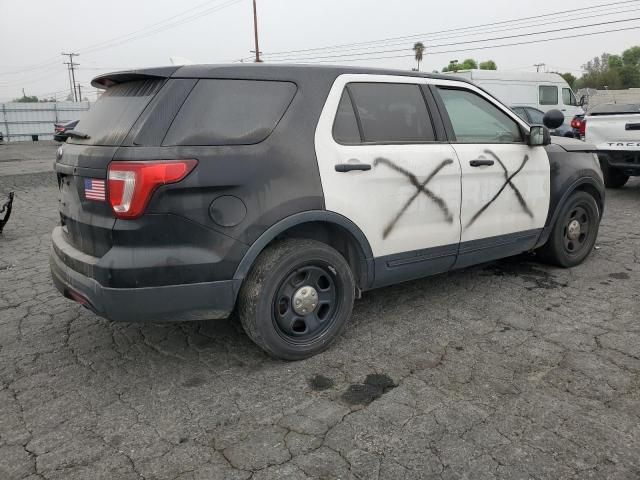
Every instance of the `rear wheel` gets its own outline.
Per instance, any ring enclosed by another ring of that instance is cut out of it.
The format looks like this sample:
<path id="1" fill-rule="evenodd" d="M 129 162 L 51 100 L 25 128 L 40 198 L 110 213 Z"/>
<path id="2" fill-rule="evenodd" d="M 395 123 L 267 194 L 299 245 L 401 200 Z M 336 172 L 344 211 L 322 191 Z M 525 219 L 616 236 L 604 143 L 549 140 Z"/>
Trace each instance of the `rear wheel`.
<path id="1" fill-rule="evenodd" d="M 300 360 L 315 355 L 328 347 L 341 332 L 351 314 L 355 295 L 355 282 L 349 265 L 341 254 L 329 246 L 318 241 L 303 239 L 287 239 L 268 247 L 257 259 L 239 294 L 238 313 L 244 329 L 249 337 L 259 346 L 272 356 L 287 360 Z"/>
<path id="2" fill-rule="evenodd" d="M 577 191 L 571 195 L 559 214 L 548 241 L 539 251 L 540 257 L 547 262 L 564 267 L 572 267 L 580 264 L 587 258 L 593 249 L 597 238 L 600 220 L 599 207 L 593 196 L 585 192 Z"/>
<path id="3" fill-rule="evenodd" d="M 601 168 L 602 169 L 605 186 L 608 188 L 621 188 L 626 184 L 630 177 L 624 174 L 619 170 L 610 166 L 606 160 L 600 160 Z"/>

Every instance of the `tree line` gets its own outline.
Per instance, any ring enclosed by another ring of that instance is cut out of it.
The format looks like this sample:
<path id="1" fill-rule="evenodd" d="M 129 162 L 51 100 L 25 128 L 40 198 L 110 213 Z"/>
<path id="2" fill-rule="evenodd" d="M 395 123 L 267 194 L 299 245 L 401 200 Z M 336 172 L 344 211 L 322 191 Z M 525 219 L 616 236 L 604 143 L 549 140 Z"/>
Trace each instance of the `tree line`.
<path id="1" fill-rule="evenodd" d="M 619 89 L 640 88 L 640 46 L 635 46 L 626 50 L 620 55 L 605 53 L 598 57 L 593 58 L 583 66 L 585 72 L 582 77 L 578 78 L 570 73 L 561 74 L 570 85 L 575 89 L 585 88 L 618 90 Z"/>

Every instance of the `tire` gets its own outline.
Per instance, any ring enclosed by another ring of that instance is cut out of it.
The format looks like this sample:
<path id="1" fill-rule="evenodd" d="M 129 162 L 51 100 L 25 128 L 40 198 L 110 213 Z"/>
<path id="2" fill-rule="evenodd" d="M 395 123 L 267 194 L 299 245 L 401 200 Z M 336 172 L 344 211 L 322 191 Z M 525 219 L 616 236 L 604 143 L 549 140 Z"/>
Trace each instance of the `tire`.
<path id="1" fill-rule="evenodd" d="M 600 221 L 600 214 L 598 205 L 593 196 L 585 192 L 577 191 L 572 194 L 562 208 L 553 227 L 551 234 L 547 242 L 538 252 L 542 260 L 561 267 L 568 268 L 581 264 L 592 252 L 597 238 Z M 577 229 L 575 221 L 580 225 Z"/>
<path id="2" fill-rule="evenodd" d="M 626 184 L 630 177 L 627 175 L 625 175 L 619 170 L 610 166 L 606 160 L 600 160 L 605 186 L 608 188 L 622 188 Z"/>
<path id="3" fill-rule="evenodd" d="M 254 264 L 239 293 L 237 314 L 245 331 L 252 341 L 273 357 L 293 361 L 308 358 L 326 349 L 340 334 L 351 315 L 355 294 L 355 281 L 349 265 L 341 254 L 326 244 L 314 240 L 302 239 L 286 239 L 270 246 L 262 252 Z"/>

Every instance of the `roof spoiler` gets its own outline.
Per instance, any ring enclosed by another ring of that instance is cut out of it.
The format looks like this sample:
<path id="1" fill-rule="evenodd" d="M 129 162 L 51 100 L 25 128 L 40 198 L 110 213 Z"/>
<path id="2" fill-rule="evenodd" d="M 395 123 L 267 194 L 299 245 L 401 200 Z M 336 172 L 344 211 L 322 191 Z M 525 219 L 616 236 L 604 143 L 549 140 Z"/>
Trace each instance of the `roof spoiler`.
<path id="1" fill-rule="evenodd" d="M 166 67 L 162 67 L 127 71 L 117 72 L 101 75 L 93 79 L 91 83 L 92 86 L 99 89 L 105 89 L 117 84 L 138 80 L 157 78 L 168 78 L 181 66 L 168 66 Z"/>

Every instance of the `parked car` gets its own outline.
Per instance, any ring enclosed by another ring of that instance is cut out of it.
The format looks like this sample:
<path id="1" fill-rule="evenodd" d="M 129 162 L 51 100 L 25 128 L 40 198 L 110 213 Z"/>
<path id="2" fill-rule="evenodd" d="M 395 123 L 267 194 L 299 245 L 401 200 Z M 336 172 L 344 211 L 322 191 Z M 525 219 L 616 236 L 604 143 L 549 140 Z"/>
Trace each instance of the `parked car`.
<path id="1" fill-rule="evenodd" d="M 575 115 L 584 114 L 583 108 L 578 104 L 574 93 L 569 85 L 559 74 L 531 72 L 515 72 L 480 70 L 468 70 L 464 71 L 451 72 L 450 75 L 466 78 L 490 92 L 507 105 L 518 105 L 534 107 L 544 112 L 555 109 L 561 110 L 565 117 L 565 123 L 569 124 Z"/>
<path id="2" fill-rule="evenodd" d="M 593 108 L 585 118 L 585 140 L 596 145 L 604 177 L 605 185 L 610 188 L 619 188 L 625 185 L 631 176 L 640 176 L 640 104 L 602 104 Z"/>
<path id="3" fill-rule="evenodd" d="M 538 109 L 526 106 L 513 106 L 512 109 L 521 118 L 531 125 L 544 125 L 544 117 L 545 113 Z M 570 138 L 574 138 L 574 129 L 564 124 L 564 123 L 557 128 L 550 131 L 552 136 L 558 136 Z"/>
<path id="4" fill-rule="evenodd" d="M 54 124 L 54 140 L 60 142 L 66 142 L 69 136 L 67 131 L 73 130 L 78 124 L 80 120 L 76 120 L 67 123 L 61 124 L 57 124 L 59 123 Z"/>
<path id="5" fill-rule="evenodd" d="M 54 283 L 63 294 L 108 319 L 127 321 L 197 320 L 225 317 L 235 311 L 249 337 L 271 355 L 288 360 L 302 359 L 326 349 L 343 329 L 361 292 L 535 250 L 545 260 L 567 268 L 583 263 L 594 247 L 604 203 L 604 184 L 592 147 L 580 141 L 550 136 L 546 126 L 530 126 L 511 110 L 473 83 L 439 75 L 361 68 L 262 65 L 216 66 L 192 65 L 117 73 L 96 77 L 91 85 L 107 89 L 58 153 L 55 166 L 60 190 L 60 225 L 53 230 L 51 264 Z M 564 121 L 561 111 L 547 113 L 547 127 L 556 128 Z"/>
<path id="6" fill-rule="evenodd" d="M 573 130 L 574 137 L 580 139 L 584 139 L 586 131 L 585 114 L 576 115 L 571 122 L 571 126 Z"/>

